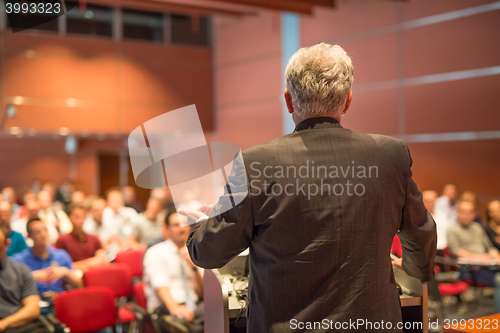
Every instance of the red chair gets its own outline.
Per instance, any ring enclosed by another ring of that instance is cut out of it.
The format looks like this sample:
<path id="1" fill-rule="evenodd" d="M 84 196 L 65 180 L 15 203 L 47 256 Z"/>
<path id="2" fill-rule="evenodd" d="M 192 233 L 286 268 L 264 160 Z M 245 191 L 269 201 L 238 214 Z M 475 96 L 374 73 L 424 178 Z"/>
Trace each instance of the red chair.
<path id="1" fill-rule="evenodd" d="M 393 239 L 393 242 L 391 248 L 391 253 L 395 255 L 400 258 L 402 257 L 402 248 L 400 240 L 398 236 L 396 234 Z"/>
<path id="2" fill-rule="evenodd" d="M 137 283 L 133 286 L 134 292 L 134 299 L 136 304 L 145 310 L 147 310 L 147 299 L 145 293 L 145 289 L 146 283 L 142 281 Z"/>
<path id="3" fill-rule="evenodd" d="M 145 289 L 146 283 L 142 281 L 137 283 L 133 285 L 134 298 L 135 304 L 142 309 L 143 309 L 147 316 L 148 320 L 144 321 L 142 328 L 139 332 L 150 333 L 157 333 L 161 332 L 158 321 L 158 316 L 147 310 L 147 299 L 145 293 Z"/>
<path id="4" fill-rule="evenodd" d="M 131 270 L 132 277 L 143 277 L 143 259 L 145 250 L 127 250 L 118 253 L 114 261 L 116 263 L 122 263 L 128 265 Z"/>
<path id="5" fill-rule="evenodd" d="M 60 293 L 54 298 L 54 309 L 56 318 L 63 323 L 74 333 L 98 331 L 107 327 L 114 327 L 116 324 L 116 308 L 113 291 L 105 287 L 85 287 L 87 288 L 76 289 Z"/>
<path id="6" fill-rule="evenodd" d="M 143 319 L 141 314 L 134 311 L 132 306 L 125 301 L 131 295 L 132 289 L 132 276 L 129 266 L 124 264 L 111 264 L 106 266 L 90 269 L 84 273 L 84 280 L 85 286 L 89 287 L 93 286 L 106 287 L 110 288 L 113 292 L 114 296 L 118 303 L 118 318 L 120 323 L 131 323 L 131 331 L 136 325 L 136 320 L 141 320 Z"/>

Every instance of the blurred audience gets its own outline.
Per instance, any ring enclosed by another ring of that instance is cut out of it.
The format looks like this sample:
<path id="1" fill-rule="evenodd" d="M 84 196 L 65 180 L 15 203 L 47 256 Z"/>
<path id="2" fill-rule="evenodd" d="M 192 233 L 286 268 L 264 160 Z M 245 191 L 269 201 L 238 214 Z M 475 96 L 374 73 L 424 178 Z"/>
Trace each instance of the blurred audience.
<path id="1" fill-rule="evenodd" d="M 7 256 L 11 256 L 24 250 L 28 248 L 25 240 L 22 234 L 16 231 L 11 230 L 10 224 L 11 224 L 13 214 L 11 205 L 9 201 L 2 201 L 0 204 L 0 223 L 5 229 L 7 233 L 8 238 L 10 241 L 10 245 L 7 250 Z"/>
<path id="2" fill-rule="evenodd" d="M 135 209 L 138 214 L 144 210 L 144 206 L 141 202 L 137 200 L 137 195 L 134 187 L 132 186 L 123 186 L 122 191 L 124 202 L 125 207 L 129 207 Z"/>
<path id="3" fill-rule="evenodd" d="M 490 240 L 495 247 L 500 250 L 500 200 L 494 200 L 487 203 L 486 216 L 486 225 L 485 230 Z"/>
<path id="4" fill-rule="evenodd" d="M 433 216 L 436 222 L 438 238 L 437 243 L 437 249 L 443 249 L 447 247 L 447 232 L 450 227 L 455 224 L 457 220 L 458 200 L 458 189 L 456 185 L 452 183 L 449 183 L 444 185 L 442 196 L 436 199 L 435 203 L 434 212 Z"/>
<path id="5" fill-rule="evenodd" d="M 86 216 L 86 209 L 82 206 L 71 206 L 68 208 L 69 218 L 73 227 L 72 232 L 59 237 L 55 244 L 55 248 L 63 249 L 67 251 L 73 260 L 75 269 L 85 271 L 90 268 L 103 265 L 108 263 L 106 252 L 102 247 L 101 243 L 98 237 L 95 235 L 84 233 L 83 226 Z"/>
<path id="6" fill-rule="evenodd" d="M 27 224 L 28 237 L 32 239 L 34 246 L 15 255 L 13 259 L 26 265 L 31 269 L 33 277 L 37 283 L 37 287 L 39 292 L 42 297 L 52 297 L 51 293 L 57 293 L 65 290 L 63 285 L 67 284 L 74 288 L 83 287 L 82 279 L 77 275 L 73 269 L 73 262 L 70 256 L 65 250 L 52 248 L 48 243 L 48 230 L 45 222 L 39 219 L 30 219 Z"/>
<path id="7" fill-rule="evenodd" d="M 66 207 L 71 203 L 72 195 L 72 194 L 75 189 L 74 184 L 71 180 L 67 179 L 61 183 L 61 184 L 55 195 L 55 200 L 59 201 L 60 202 Z"/>
<path id="8" fill-rule="evenodd" d="M 500 254 L 490 241 L 482 226 L 473 222 L 475 215 L 475 204 L 469 201 L 460 201 L 458 207 L 457 216 L 458 222 L 450 227 L 447 233 L 449 250 L 451 254 L 459 258 L 483 260 L 487 262 L 493 259 L 500 259 Z M 474 280 L 495 288 L 495 302 L 497 312 L 500 312 L 500 272 L 486 267 L 474 272 L 474 277 L 470 271 L 465 268 L 461 273 L 461 278 L 464 279 Z"/>

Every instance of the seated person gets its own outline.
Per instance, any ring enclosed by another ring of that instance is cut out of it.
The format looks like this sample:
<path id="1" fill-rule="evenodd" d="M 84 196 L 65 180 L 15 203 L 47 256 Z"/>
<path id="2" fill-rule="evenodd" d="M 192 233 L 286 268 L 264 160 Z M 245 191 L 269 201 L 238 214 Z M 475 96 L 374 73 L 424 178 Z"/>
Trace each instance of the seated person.
<path id="1" fill-rule="evenodd" d="M 40 314 L 40 308 L 38 304 L 40 300 L 35 282 L 29 269 L 26 265 L 13 261 L 10 257 L 6 256 L 6 252 L 11 240 L 7 238 L 7 231 L 4 226 L 0 226 L 0 328 L 0 332 L 11 333 L 48 333 L 48 331 L 42 324 L 34 322 Z"/>
<path id="2" fill-rule="evenodd" d="M 90 234 L 86 234 L 83 230 L 83 225 L 85 220 L 86 212 L 85 208 L 82 206 L 70 206 L 68 210 L 69 218 L 73 228 L 71 233 L 60 236 L 55 245 L 56 248 L 63 249 L 67 251 L 71 257 L 74 263 L 74 268 L 78 270 L 85 271 L 92 267 L 100 266 L 108 263 L 106 252 L 102 247 L 101 243 L 98 237 Z"/>
<path id="3" fill-rule="evenodd" d="M 457 216 L 458 222 L 448 228 L 447 238 L 449 249 L 451 254 L 459 258 L 480 259 L 488 260 L 495 259 L 500 259 L 500 253 L 492 244 L 482 226 L 477 223 L 473 223 L 476 213 L 474 203 L 467 201 L 459 201 Z M 495 287 L 495 301 L 497 312 L 500 312 L 500 271 L 490 270 L 486 268 L 475 272 L 475 279 L 484 284 Z M 463 271 L 461 275 L 462 279 L 472 279 L 472 275 L 467 271 Z"/>
<path id="4" fill-rule="evenodd" d="M 173 328 L 181 332 L 203 332 L 203 304 L 200 300 L 203 294 L 202 270 L 193 264 L 188 254 L 186 244 L 190 231 L 190 226 L 181 226 L 177 213 L 173 210 L 166 216 L 164 225 L 165 241 L 155 245 L 146 251 L 144 259 L 144 279 L 147 283 L 146 291 L 148 310 L 153 311 L 165 320 L 161 320 L 162 331 L 167 332 Z"/>
<path id="5" fill-rule="evenodd" d="M 147 245 L 153 241 L 159 238 L 162 234 L 162 223 L 158 223 L 158 216 L 163 210 L 162 204 L 160 200 L 156 198 L 152 198 L 148 200 L 146 210 L 138 215 L 137 222 L 134 228 L 131 238 L 134 241 L 143 245 Z"/>
<path id="6" fill-rule="evenodd" d="M 485 230 L 490 240 L 495 247 L 500 250 L 500 200 L 493 200 L 487 204 L 486 217 L 487 224 L 486 225 Z"/>
<path id="7" fill-rule="evenodd" d="M 97 198 L 90 203 L 90 209 L 86 217 L 83 228 L 85 233 L 90 234 L 97 235 L 99 238 L 104 248 L 105 248 L 115 240 L 118 238 L 119 231 L 117 227 L 114 227 L 108 224 L 104 225 L 102 217 L 107 204 L 105 200 L 101 198 Z"/>
<path id="8" fill-rule="evenodd" d="M 55 249 L 47 245 L 48 241 L 48 233 L 46 223 L 39 219 L 31 219 L 27 224 L 27 231 L 28 235 L 33 241 L 33 247 L 15 255 L 12 259 L 26 265 L 31 269 L 33 277 L 37 283 L 37 287 L 40 295 L 45 296 L 52 292 L 56 293 L 64 291 L 63 284 L 66 283 L 75 288 L 82 287 L 83 283 L 81 277 L 78 277 L 73 268 L 73 263 L 70 256 L 65 250 Z"/>
<path id="9" fill-rule="evenodd" d="M 11 230 L 10 225 L 13 213 L 11 203 L 7 201 L 0 202 L 0 225 L 4 226 L 9 234 L 8 235 L 8 239 L 10 239 L 10 245 L 7 250 L 7 256 L 11 256 L 24 250 L 28 248 L 23 236 L 21 233 Z"/>

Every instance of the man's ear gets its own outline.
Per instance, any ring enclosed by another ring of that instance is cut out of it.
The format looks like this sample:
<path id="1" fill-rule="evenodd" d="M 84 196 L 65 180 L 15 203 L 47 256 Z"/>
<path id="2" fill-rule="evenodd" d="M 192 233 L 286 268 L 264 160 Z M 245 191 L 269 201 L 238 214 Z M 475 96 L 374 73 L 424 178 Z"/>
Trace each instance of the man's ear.
<path id="1" fill-rule="evenodd" d="M 294 111 L 292 100 L 291 96 L 287 89 L 285 89 L 284 92 L 284 96 L 287 108 L 289 113 L 292 114 Z"/>
<path id="2" fill-rule="evenodd" d="M 7 248 L 11 243 L 11 239 L 7 238 L 6 241 Z"/>
<path id="3" fill-rule="evenodd" d="M 350 104 L 352 100 L 352 90 L 349 94 L 344 110 L 343 109 L 342 114 L 345 114 L 349 108 L 350 106 Z"/>

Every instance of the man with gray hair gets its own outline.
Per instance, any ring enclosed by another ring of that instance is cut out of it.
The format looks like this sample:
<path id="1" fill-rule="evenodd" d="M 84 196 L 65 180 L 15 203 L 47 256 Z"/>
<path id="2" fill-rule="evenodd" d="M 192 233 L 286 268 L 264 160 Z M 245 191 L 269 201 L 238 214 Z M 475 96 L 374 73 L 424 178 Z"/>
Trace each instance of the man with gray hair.
<path id="1" fill-rule="evenodd" d="M 291 59 L 286 70 L 285 102 L 296 126 L 295 132 L 245 150 L 235 158 L 225 193 L 207 216 L 207 205 L 198 211 L 183 211 L 179 212 L 198 222 L 191 231 L 188 247 L 193 263 L 207 269 L 220 268 L 249 246 L 250 283 L 247 328 L 248 332 L 402 332 L 400 300 L 393 274 L 389 254 L 394 234 L 399 233 L 403 254 L 402 268 L 410 275 L 425 281 L 432 280 L 436 242 L 435 222 L 422 203 L 422 195 L 412 178 L 410 153 L 404 141 L 387 136 L 356 133 L 341 126 L 342 117 L 348 111 L 352 98 L 353 67 L 350 59 L 342 47 L 322 44 L 300 49 Z M 229 210 L 234 202 L 240 203 Z"/>

